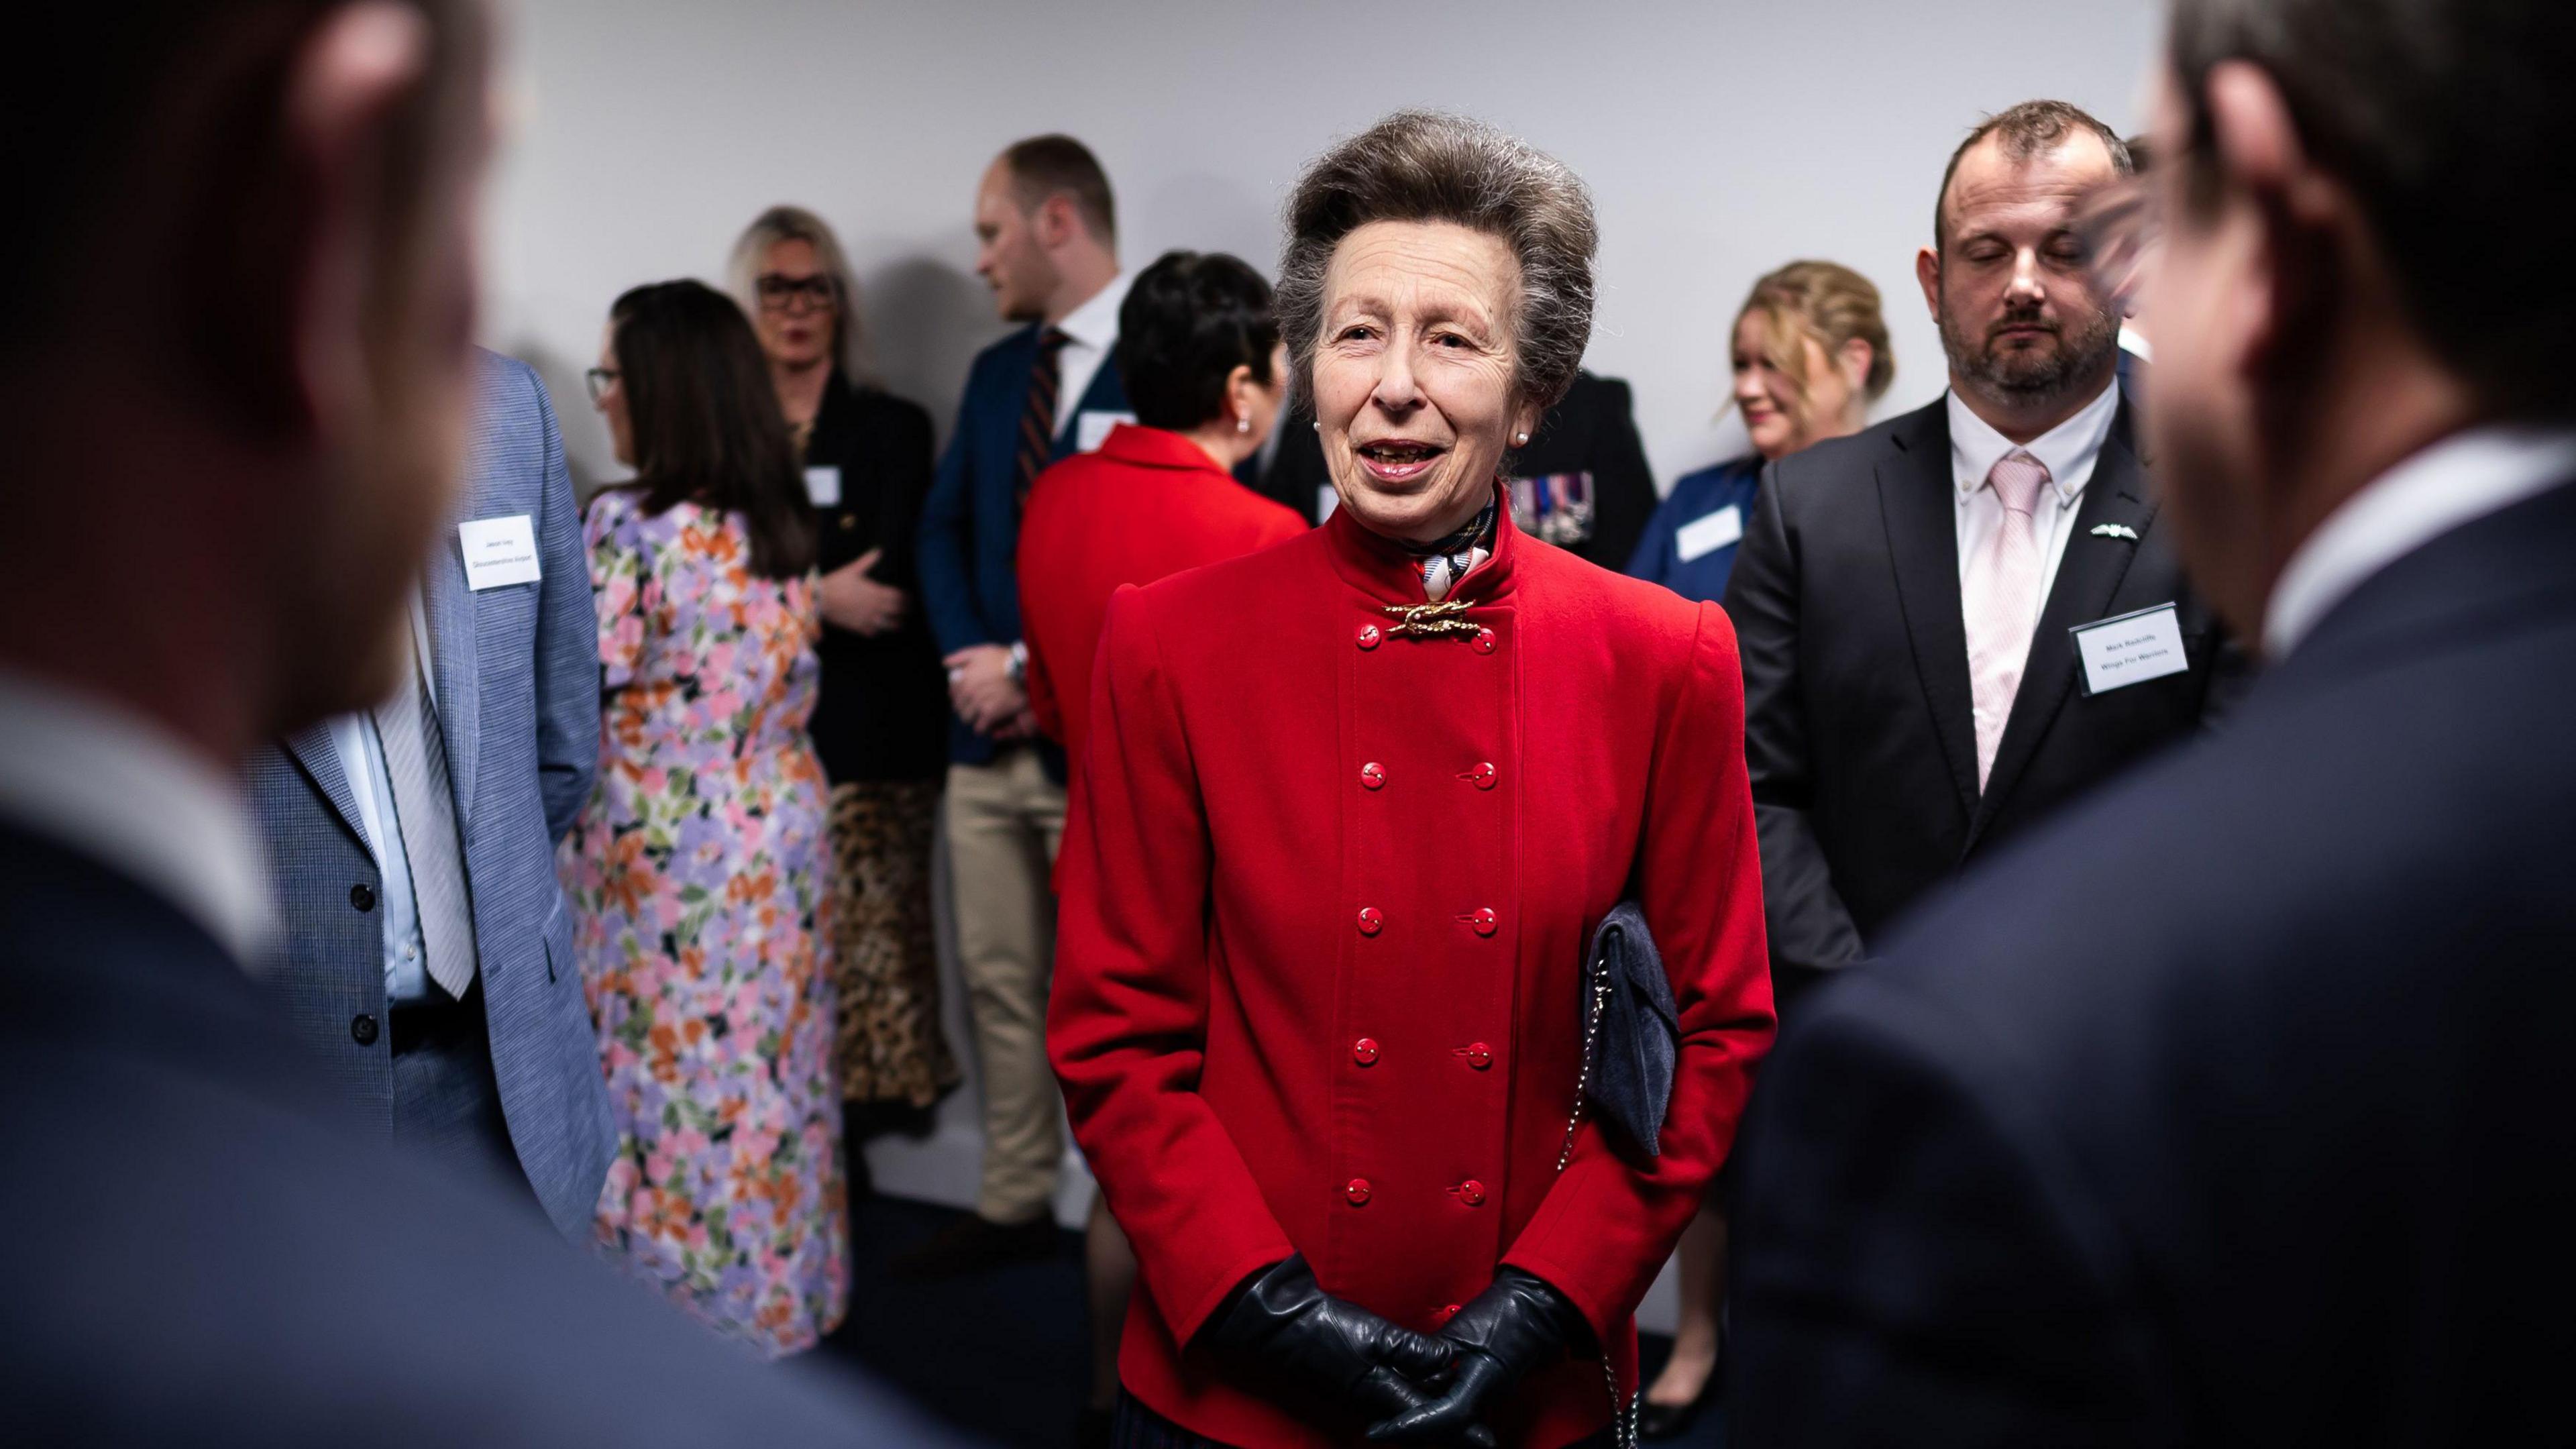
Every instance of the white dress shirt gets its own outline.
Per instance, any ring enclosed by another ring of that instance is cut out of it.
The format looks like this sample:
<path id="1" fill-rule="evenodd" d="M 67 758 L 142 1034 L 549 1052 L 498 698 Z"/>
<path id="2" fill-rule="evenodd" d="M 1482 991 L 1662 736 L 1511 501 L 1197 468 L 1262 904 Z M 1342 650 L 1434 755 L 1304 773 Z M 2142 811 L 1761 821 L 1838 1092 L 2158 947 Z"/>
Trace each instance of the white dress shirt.
<path id="1" fill-rule="evenodd" d="M 1958 563 L 1963 587 L 1971 567 L 2002 526 L 2006 511 L 1986 480 L 1996 462 L 2016 449 L 2030 453 L 2047 468 L 2051 481 L 2031 522 L 2044 563 L 2027 626 L 2035 632 L 2071 533 L 2074 517 L 2118 410 L 2119 390 L 2115 380 L 2092 402 L 2052 430 L 2025 445 L 2016 445 L 1977 415 L 1954 390 L 1946 395 L 1955 490 Z"/>
<path id="2" fill-rule="evenodd" d="M 357 806 L 362 830 L 379 870 L 384 987 L 389 1004 L 427 1000 L 431 989 L 426 967 L 426 952 L 408 854 L 393 807 L 394 795 L 381 737 L 370 714 L 356 713 L 332 718 L 326 727 Z M 411 613 L 414 649 L 424 665 L 433 657 L 428 646 L 425 611 L 416 597 Z M 435 707 L 434 668 L 422 668 L 423 683 Z"/>
<path id="3" fill-rule="evenodd" d="M 1060 437 L 1071 421 L 1101 366 L 1108 360 L 1117 340 L 1119 314 L 1132 281 L 1131 275 L 1121 271 L 1105 288 L 1056 324 L 1070 339 L 1058 353 L 1059 385 L 1056 401 L 1055 430 Z"/>
<path id="4" fill-rule="evenodd" d="M 0 818 L 90 856 L 161 896 L 201 926 L 244 968 L 256 967 L 274 937 L 274 913 L 261 838 L 251 826 L 236 783 L 151 721 L 118 706 L 29 675 L 0 671 L 0 807 Z"/>
<path id="5" fill-rule="evenodd" d="M 2576 431 L 2486 427 L 2455 434 L 2407 458 L 2347 499 L 2296 549 L 2278 577 L 2265 607 L 2263 650 L 2274 661 L 2288 656 L 2327 613 L 2370 577 L 2444 533 L 2576 478 Z"/>

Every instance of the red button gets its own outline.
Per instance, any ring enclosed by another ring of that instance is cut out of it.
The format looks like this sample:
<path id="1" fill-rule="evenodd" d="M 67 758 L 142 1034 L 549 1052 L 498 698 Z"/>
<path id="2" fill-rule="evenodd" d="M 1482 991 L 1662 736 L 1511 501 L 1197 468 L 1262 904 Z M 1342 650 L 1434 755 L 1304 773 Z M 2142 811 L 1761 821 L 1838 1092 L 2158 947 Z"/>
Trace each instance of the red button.
<path id="1" fill-rule="evenodd" d="M 1355 1206 L 1365 1204 L 1371 1197 L 1371 1184 L 1364 1178 L 1353 1178 L 1345 1186 L 1344 1193 L 1347 1201 Z"/>
<path id="2" fill-rule="evenodd" d="M 1380 1058 L 1380 1044 L 1373 1038 L 1362 1037 L 1355 1042 L 1352 1054 L 1355 1061 L 1362 1066 L 1372 1065 Z"/>
<path id="3" fill-rule="evenodd" d="M 1362 765 L 1360 772 L 1360 779 L 1365 788 L 1372 790 L 1381 789 L 1387 777 L 1382 766 L 1374 761 Z"/>
<path id="4" fill-rule="evenodd" d="M 1481 1206 L 1486 1200 L 1486 1187 L 1479 1181 L 1470 1179 L 1461 1184 L 1455 1191 L 1462 1202 L 1471 1207 Z"/>
<path id="5" fill-rule="evenodd" d="M 1462 1305 L 1456 1304 L 1443 1305 L 1436 1315 L 1435 1326 L 1444 1325 L 1462 1311 Z"/>
<path id="6" fill-rule="evenodd" d="M 1364 624 L 1358 630 L 1355 637 L 1356 645 L 1363 651 L 1374 650 L 1380 643 L 1383 637 L 1380 629 L 1375 624 Z"/>
<path id="7" fill-rule="evenodd" d="M 1498 641 L 1494 631 L 1487 627 L 1478 630 L 1472 641 L 1474 649 L 1480 653 L 1490 654 L 1497 648 Z"/>
<path id="8" fill-rule="evenodd" d="M 1471 1067 L 1478 1070 L 1488 1069 L 1492 1062 L 1492 1054 L 1489 1046 L 1482 1042 L 1474 1042 L 1466 1050 L 1466 1059 Z"/>
<path id="9" fill-rule="evenodd" d="M 1384 918 L 1381 912 L 1375 907 L 1365 907 L 1360 910 L 1357 917 L 1358 930 L 1365 936 L 1374 937 L 1382 930 Z"/>
<path id="10" fill-rule="evenodd" d="M 1492 790 L 1498 781 L 1498 769 L 1492 762 L 1480 762 L 1464 775 L 1479 790 Z"/>
<path id="11" fill-rule="evenodd" d="M 1473 929 L 1480 936 L 1491 937 L 1498 927 L 1498 915 L 1490 908 L 1479 908 L 1470 918 Z"/>

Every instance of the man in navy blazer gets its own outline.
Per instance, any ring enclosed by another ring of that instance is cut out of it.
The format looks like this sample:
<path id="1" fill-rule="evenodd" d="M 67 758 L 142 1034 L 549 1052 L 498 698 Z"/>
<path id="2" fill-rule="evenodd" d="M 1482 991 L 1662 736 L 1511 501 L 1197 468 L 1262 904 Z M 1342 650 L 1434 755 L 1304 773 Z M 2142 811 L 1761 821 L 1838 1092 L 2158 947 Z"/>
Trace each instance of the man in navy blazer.
<path id="1" fill-rule="evenodd" d="M 411 671 L 440 742 L 443 821 L 398 799 L 399 750 L 386 748 L 389 703 L 305 727 L 253 753 L 246 771 L 249 798 L 274 868 L 283 929 L 267 980 L 286 1005 L 289 1021 L 362 1115 L 402 1145 L 524 1178 L 559 1231 L 586 1237 L 615 1136 L 553 853 L 587 799 L 598 759 L 599 667 L 586 549 L 556 420 L 538 376 L 522 362 L 482 352 L 464 499 L 431 555 L 408 635 L 427 670 Z M 458 896 L 447 943 L 432 896 L 440 879 Z M 436 979 L 436 953 L 451 944 L 457 955 L 450 982 Z"/>
<path id="2" fill-rule="evenodd" d="M 1748 1446 L 2465 1445 L 2542 1442 L 2565 1434 L 2564 1371 L 2576 1348 L 2576 824 L 2576 376 L 2563 363 L 2576 305 L 2561 269 L 2576 247 L 2576 211 L 2523 206 L 2502 227 L 2460 225 L 2459 199 L 2514 195 L 2557 168 L 2576 121 L 2576 11 L 2554 0 L 2175 0 L 2148 191 L 2162 246 L 2148 285 L 2158 328 L 2145 399 L 2183 556 L 2214 605 L 2271 663 L 2226 723 L 1989 858 L 1967 885 L 1896 933 L 1883 961 L 1818 994 L 1772 1056 L 1745 1133 L 1733 1307 L 1731 1440 Z"/>
<path id="3" fill-rule="evenodd" d="M 933 1278 L 1057 1250 L 1052 1205 L 1064 1152 L 1059 1093 L 1045 1058 L 1043 1030 L 1052 956 L 1050 868 L 1063 830 L 1065 763 L 1058 748 L 1038 736 L 1023 683 L 1026 665 L 1015 564 L 1020 509 L 1038 472 L 1068 453 L 1091 450 L 1128 412 L 1113 353 L 1128 278 L 1118 268 L 1113 193 L 1093 153 L 1069 136 L 1039 136 L 1009 146 L 985 172 L 975 205 L 978 266 L 1004 319 L 1027 324 L 978 354 L 920 525 L 919 569 L 928 620 L 946 656 L 955 716 L 945 810 L 964 979 L 983 1090 L 984 1155 L 976 1212 L 905 1259 L 906 1273 Z"/>
<path id="4" fill-rule="evenodd" d="M 0 83 L 23 109 L 9 135 L 12 187 L 29 211 L 0 244 L 0 426 L 14 450 L 0 488 L 12 525 L 0 537 L 0 1064 L 0 1222 L 14 1255 L 0 1307 L 0 1438 L 12 1444 L 518 1445 L 945 1444 L 946 1437 L 872 1391 L 762 1367 L 558 1237 L 479 1175 L 436 1169 L 359 1118 L 253 978 L 275 925 L 260 844 L 234 773 L 258 743 L 387 697 L 412 659 L 402 616 L 455 503 L 459 427 L 474 394 L 475 192 L 488 141 L 482 6 L 322 0 L 291 6 L 138 0 L 51 12 L 43 43 L 0 52 Z M 480 687 L 486 731 L 516 669 L 487 656 Z M 536 942 L 487 969 L 544 972 Z M 535 778 L 499 779 L 487 760 L 476 788 L 538 790 Z M 98 106 L 150 126 L 98 126 Z"/>

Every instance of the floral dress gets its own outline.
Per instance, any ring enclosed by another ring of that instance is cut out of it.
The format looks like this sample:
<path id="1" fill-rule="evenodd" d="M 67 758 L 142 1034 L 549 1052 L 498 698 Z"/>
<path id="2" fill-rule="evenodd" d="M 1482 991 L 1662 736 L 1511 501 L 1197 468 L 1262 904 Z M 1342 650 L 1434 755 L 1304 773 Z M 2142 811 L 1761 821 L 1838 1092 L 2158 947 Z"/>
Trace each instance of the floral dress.
<path id="1" fill-rule="evenodd" d="M 825 779 L 805 733 L 816 690 L 817 599 L 812 577 L 780 582 L 753 573 L 742 520 L 685 503 L 648 517 L 632 490 L 607 490 L 592 500 L 586 518 L 603 668 L 601 760 L 595 792 L 561 854 L 561 875 L 577 913 L 576 942 L 620 1138 L 596 1215 L 602 1249 L 710 1324 L 776 1357 L 810 1346 L 841 1321 L 847 1301 L 846 1199 L 835 1076 Z"/>

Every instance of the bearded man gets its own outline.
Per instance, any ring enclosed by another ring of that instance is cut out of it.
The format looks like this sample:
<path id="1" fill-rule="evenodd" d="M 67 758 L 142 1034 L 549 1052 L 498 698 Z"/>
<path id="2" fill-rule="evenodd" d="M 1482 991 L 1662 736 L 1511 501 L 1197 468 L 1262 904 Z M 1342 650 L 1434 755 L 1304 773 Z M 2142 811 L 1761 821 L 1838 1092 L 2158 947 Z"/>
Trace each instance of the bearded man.
<path id="1" fill-rule="evenodd" d="M 1979 124 L 1953 154 L 1936 203 L 1934 242 L 1918 256 L 1918 276 L 1947 352 L 1950 390 L 1931 406 L 1770 464 L 1724 603 L 1739 633 L 1747 693 L 1747 749 L 1759 832 L 1775 990 L 1785 1010 L 1808 985 L 1869 957 L 1890 920 L 1975 858 L 2164 743 L 2193 731 L 2235 675 L 2237 654 L 2186 582 L 2158 525 L 2159 497 L 2117 376 L 2118 317 L 2088 267 L 2078 203 L 2134 168 L 2120 136 L 2075 106 L 2045 99 L 2014 106 Z"/>

